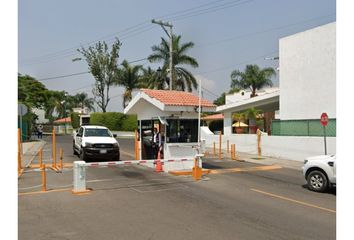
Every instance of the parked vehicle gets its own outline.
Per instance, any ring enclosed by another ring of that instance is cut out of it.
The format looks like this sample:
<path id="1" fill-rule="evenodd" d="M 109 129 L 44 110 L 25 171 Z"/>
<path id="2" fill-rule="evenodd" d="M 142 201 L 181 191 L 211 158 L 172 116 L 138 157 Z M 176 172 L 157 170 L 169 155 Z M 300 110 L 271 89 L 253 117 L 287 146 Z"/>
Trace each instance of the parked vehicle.
<path id="1" fill-rule="evenodd" d="M 309 157 L 304 160 L 304 165 L 302 168 L 304 176 L 308 184 L 308 188 L 313 191 L 322 192 L 326 191 L 329 187 L 336 186 L 336 155 L 321 155 L 319 156 Z"/>
<path id="2" fill-rule="evenodd" d="M 101 126 L 85 125 L 87 126 L 82 126 L 74 133 L 73 140 L 73 153 L 79 155 L 81 159 L 85 161 L 91 159 L 96 161 L 101 160 L 109 160 L 120 161 L 120 150 L 118 141 L 116 139 L 116 135 L 111 133 L 111 132 L 108 128 Z"/>

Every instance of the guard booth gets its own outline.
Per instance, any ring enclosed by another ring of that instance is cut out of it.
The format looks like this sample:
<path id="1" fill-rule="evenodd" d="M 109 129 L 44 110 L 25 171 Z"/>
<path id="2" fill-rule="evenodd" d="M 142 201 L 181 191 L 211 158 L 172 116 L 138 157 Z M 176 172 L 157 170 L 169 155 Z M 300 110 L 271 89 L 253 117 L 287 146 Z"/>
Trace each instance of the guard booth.
<path id="1" fill-rule="evenodd" d="M 153 147 L 153 132 L 155 127 L 160 132 L 162 143 L 162 148 L 161 159 L 189 159 L 192 161 L 180 162 L 167 162 L 164 166 L 164 171 L 190 169 L 193 167 L 193 160 L 197 153 L 198 139 L 198 114 L 199 98 L 191 93 L 180 91 L 141 89 L 124 110 L 124 114 L 136 114 L 138 119 L 140 146 L 139 159 L 155 159 Z M 217 106 L 202 98 L 201 103 L 202 112 L 215 112 Z"/>

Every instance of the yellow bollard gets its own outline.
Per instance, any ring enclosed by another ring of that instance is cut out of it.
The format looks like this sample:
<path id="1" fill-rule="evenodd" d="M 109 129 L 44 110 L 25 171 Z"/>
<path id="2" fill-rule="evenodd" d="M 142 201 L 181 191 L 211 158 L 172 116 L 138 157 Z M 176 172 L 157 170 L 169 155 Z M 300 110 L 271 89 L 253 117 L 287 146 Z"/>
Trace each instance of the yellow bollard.
<path id="1" fill-rule="evenodd" d="M 222 144 L 222 131 L 220 131 L 219 138 L 219 158 L 221 161 L 222 156 L 221 158 L 222 152 L 222 148 L 221 150 Z"/>
<path id="2" fill-rule="evenodd" d="M 42 191 L 45 192 L 46 190 L 46 166 L 45 163 L 41 169 L 42 171 Z"/>

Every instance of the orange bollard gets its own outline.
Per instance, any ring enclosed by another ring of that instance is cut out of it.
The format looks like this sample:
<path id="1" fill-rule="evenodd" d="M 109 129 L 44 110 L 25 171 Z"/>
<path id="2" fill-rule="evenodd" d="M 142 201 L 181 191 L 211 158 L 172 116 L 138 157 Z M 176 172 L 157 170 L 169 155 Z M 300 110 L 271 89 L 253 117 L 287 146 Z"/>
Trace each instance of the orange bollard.
<path id="1" fill-rule="evenodd" d="M 216 156 L 216 146 L 214 141 L 213 143 L 213 154 L 215 158 Z"/>
<path id="2" fill-rule="evenodd" d="M 236 160 L 236 149 L 235 144 L 232 144 L 232 152 L 231 156 L 232 160 Z"/>
<path id="3" fill-rule="evenodd" d="M 135 159 L 138 160 L 138 134 L 136 129 L 135 132 Z"/>
<path id="4" fill-rule="evenodd" d="M 45 192 L 46 190 L 46 166 L 45 163 L 41 169 L 42 171 L 42 191 Z"/>
<path id="5" fill-rule="evenodd" d="M 227 153 L 231 152 L 229 150 L 229 140 L 227 140 Z"/>
<path id="6" fill-rule="evenodd" d="M 220 131 L 219 138 L 219 158 L 221 161 L 222 157 L 222 148 L 221 150 L 222 146 L 222 131 Z"/>
<path id="7" fill-rule="evenodd" d="M 41 148 L 38 153 L 39 157 L 39 167 L 42 168 L 43 167 L 42 164 L 43 166 L 42 157 L 42 148 Z"/>
<path id="8" fill-rule="evenodd" d="M 194 160 L 194 166 L 192 170 L 192 175 L 195 181 L 197 181 L 201 179 L 202 175 L 202 169 L 198 166 L 198 162 L 196 157 Z"/>
<path id="9" fill-rule="evenodd" d="M 60 149 L 60 160 L 59 165 L 61 166 L 59 166 L 62 171 L 63 167 L 63 151 L 61 146 Z"/>
<path id="10" fill-rule="evenodd" d="M 56 137 L 55 130 L 53 127 L 52 134 L 52 159 L 53 157 L 52 168 L 55 169 L 56 169 L 57 165 L 56 167 Z"/>
<path id="11" fill-rule="evenodd" d="M 160 151 L 158 151 L 158 154 L 156 164 L 155 172 L 163 172 L 162 163 L 160 160 Z"/>

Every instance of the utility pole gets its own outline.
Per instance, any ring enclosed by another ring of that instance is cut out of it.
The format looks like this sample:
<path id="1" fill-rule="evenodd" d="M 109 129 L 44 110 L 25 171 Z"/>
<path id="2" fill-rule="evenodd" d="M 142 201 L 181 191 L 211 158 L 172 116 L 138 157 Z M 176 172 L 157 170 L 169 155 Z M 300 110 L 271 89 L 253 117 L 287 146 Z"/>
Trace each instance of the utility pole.
<path id="1" fill-rule="evenodd" d="M 172 35 L 173 37 L 172 30 L 173 25 L 170 23 L 161 21 L 157 21 L 154 19 L 152 19 L 152 23 L 160 25 L 168 36 L 169 36 L 170 40 L 170 44 L 169 48 L 170 54 L 170 84 L 169 82 L 170 90 L 172 90 L 173 89 L 172 84 L 173 84 L 172 77 L 173 73 L 172 75 L 173 59 L 173 55 L 172 57 L 173 51 L 172 46 L 173 42 Z M 165 27 L 169 27 L 170 28 L 170 32 L 169 34 Z"/>

